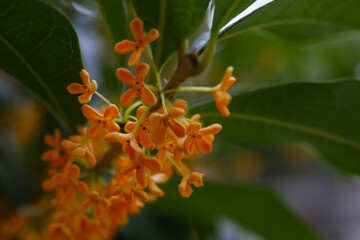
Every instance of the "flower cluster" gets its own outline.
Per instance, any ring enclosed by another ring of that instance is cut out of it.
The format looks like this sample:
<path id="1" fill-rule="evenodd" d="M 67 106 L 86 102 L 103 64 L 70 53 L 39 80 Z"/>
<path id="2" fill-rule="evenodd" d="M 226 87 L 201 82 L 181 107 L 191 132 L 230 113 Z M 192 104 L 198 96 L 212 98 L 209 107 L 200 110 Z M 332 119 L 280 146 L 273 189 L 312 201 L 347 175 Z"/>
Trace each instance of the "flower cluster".
<path id="1" fill-rule="evenodd" d="M 49 164 L 48 177 L 43 183 L 43 190 L 54 193 L 51 203 L 53 209 L 44 239 L 107 239 L 113 236 L 117 229 L 128 222 L 128 216 L 139 213 L 145 202 L 151 202 L 164 195 L 160 185 L 166 183 L 175 173 L 183 178 L 178 186 L 179 194 L 186 198 L 193 194 L 192 186 L 202 187 L 204 174 L 191 171 L 183 159 L 192 159 L 200 155 L 209 154 L 213 147 L 214 135 L 220 132 L 222 127 L 219 123 L 204 127 L 199 114 L 188 117 L 188 103 L 179 99 L 172 101 L 166 98 L 159 81 L 155 87 L 145 84 L 150 67 L 145 63 L 140 63 L 142 53 L 147 52 L 147 45 L 159 37 L 159 33 L 155 28 L 144 34 L 143 23 L 140 19 L 134 19 L 129 26 L 136 41 L 125 40 L 115 45 L 115 51 L 119 54 L 132 53 L 128 62 L 129 66 L 135 68 L 135 76 L 126 68 L 117 68 L 116 73 L 117 78 L 129 87 L 120 97 L 119 105 L 126 111 L 120 111 L 117 105 L 105 100 L 107 107 L 103 109 L 96 109 L 88 105 L 94 93 L 104 100 L 105 98 L 97 90 L 98 86 L 95 80 L 90 81 L 90 75 L 84 70 L 79 73 L 83 84 L 73 83 L 67 87 L 70 94 L 81 94 L 77 99 L 82 105 L 82 112 L 88 121 L 87 127 L 78 127 L 78 134 L 64 138 L 59 130 L 45 136 L 45 142 L 49 148 L 42 156 L 42 160 Z M 228 105 L 232 97 L 226 92 L 236 79 L 232 77 L 232 68 L 229 66 L 221 83 L 208 91 L 213 94 L 217 108 L 225 116 L 229 115 Z"/>

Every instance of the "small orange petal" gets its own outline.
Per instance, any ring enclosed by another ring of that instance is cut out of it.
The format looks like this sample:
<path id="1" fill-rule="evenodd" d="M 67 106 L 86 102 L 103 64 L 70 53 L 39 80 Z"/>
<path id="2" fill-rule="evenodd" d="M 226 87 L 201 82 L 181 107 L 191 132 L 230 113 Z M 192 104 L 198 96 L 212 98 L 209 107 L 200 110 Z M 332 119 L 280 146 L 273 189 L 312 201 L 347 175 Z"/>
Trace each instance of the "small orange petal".
<path id="1" fill-rule="evenodd" d="M 121 54 L 125 54 L 134 51 L 136 46 L 136 43 L 132 41 L 127 40 L 123 40 L 115 45 L 114 49 L 116 53 Z"/>
<path id="2" fill-rule="evenodd" d="M 184 110 L 186 112 L 188 110 L 188 106 L 187 102 L 181 99 L 178 99 L 176 100 L 172 103 L 174 108 L 180 108 Z"/>
<path id="3" fill-rule="evenodd" d="M 82 104 L 86 104 L 90 102 L 92 97 L 92 94 L 86 93 L 83 94 L 78 97 L 78 100 L 81 105 Z"/>
<path id="4" fill-rule="evenodd" d="M 86 134 L 91 138 L 92 138 L 98 135 L 101 131 L 103 129 L 101 125 L 98 124 L 94 124 L 92 125 L 87 129 Z"/>
<path id="5" fill-rule="evenodd" d="M 141 59 L 141 56 L 144 50 L 144 48 L 139 48 L 138 50 L 133 52 L 130 57 L 128 61 L 128 65 L 131 67 L 136 67 L 138 66 Z"/>
<path id="6" fill-rule="evenodd" d="M 113 105 L 108 106 L 105 111 L 104 114 L 104 118 L 109 119 L 107 120 L 112 120 L 116 118 L 118 116 L 119 112 L 118 107 L 117 109 L 116 105 L 112 104 Z"/>
<path id="7" fill-rule="evenodd" d="M 80 168 L 76 165 L 72 164 L 68 169 L 68 172 L 69 178 L 73 179 L 77 179 L 78 175 L 79 177 L 80 172 Z"/>
<path id="8" fill-rule="evenodd" d="M 170 122 L 170 127 L 174 132 L 176 135 L 176 136 L 180 138 L 185 136 L 186 134 L 186 129 L 185 125 L 181 123 L 181 122 L 176 119 L 172 119 Z"/>
<path id="9" fill-rule="evenodd" d="M 144 63 L 140 63 L 142 64 L 139 64 L 136 70 L 136 81 L 140 84 L 142 84 L 143 83 L 146 76 L 147 75 L 150 68 L 148 64 Z"/>
<path id="10" fill-rule="evenodd" d="M 67 185 L 68 183 L 68 177 L 61 173 L 57 173 L 59 174 L 55 174 L 52 178 L 51 180 L 56 184 L 59 185 Z"/>
<path id="11" fill-rule="evenodd" d="M 155 171 L 160 171 L 162 170 L 162 166 L 161 162 L 154 158 L 144 157 L 143 159 L 142 157 L 143 164 L 149 168 L 150 170 Z"/>
<path id="12" fill-rule="evenodd" d="M 47 180 L 43 182 L 42 187 L 45 191 L 50 191 L 56 188 L 56 184 L 52 181 L 51 180 Z"/>
<path id="13" fill-rule="evenodd" d="M 132 89 L 129 89 L 123 93 L 120 99 L 120 104 L 125 107 L 129 106 L 139 95 L 139 94 L 135 88 L 130 88 Z"/>
<path id="14" fill-rule="evenodd" d="M 147 181 L 146 170 L 147 170 L 144 165 L 145 164 L 140 164 L 139 168 L 136 169 L 136 177 L 137 181 L 140 185 L 141 186 L 145 188 L 147 185 Z"/>
<path id="15" fill-rule="evenodd" d="M 87 149 L 86 151 L 86 148 L 84 146 L 81 146 L 77 147 L 77 148 L 73 150 L 73 155 L 79 157 L 85 157 Z"/>
<path id="16" fill-rule="evenodd" d="M 152 106 L 156 104 L 157 103 L 157 99 L 154 93 L 145 85 L 141 88 L 141 90 L 140 95 L 139 93 L 141 99 L 145 105 Z"/>
<path id="17" fill-rule="evenodd" d="M 124 68 L 118 68 L 116 71 L 116 75 L 119 80 L 124 83 L 128 85 L 133 86 L 135 81 L 135 77 L 132 75 L 130 71 Z"/>
<path id="18" fill-rule="evenodd" d="M 211 135 L 216 134 L 222 129 L 222 126 L 219 124 L 213 124 L 209 126 L 201 129 L 199 132 L 202 134 L 206 135 L 210 135 L 211 133 Z"/>
<path id="19" fill-rule="evenodd" d="M 144 44 L 148 44 L 152 42 L 158 38 L 159 36 L 159 31 L 156 29 L 151 29 L 144 38 L 143 41 Z"/>
<path id="20" fill-rule="evenodd" d="M 83 85 L 90 86 L 90 76 L 86 70 L 84 69 L 82 69 L 80 73 L 80 78 L 81 78 L 83 83 L 85 84 Z"/>
<path id="21" fill-rule="evenodd" d="M 89 163 L 91 167 L 94 167 L 96 164 L 96 158 L 94 154 L 88 150 L 86 153 L 85 157 L 86 159 Z"/>
<path id="22" fill-rule="evenodd" d="M 69 85 L 68 85 L 67 89 L 70 94 L 78 94 L 83 93 L 85 92 L 84 85 L 77 83 L 73 83 Z"/>
<path id="23" fill-rule="evenodd" d="M 136 40 L 139 40 L 144 38 L 144 29 L 142 20 L 138 18 L 133 19 L 130 24 L 130 29 L 133 35 Z"/>
<path id="24" fill-rule="evenodd" d="M 85 117 L 89 120 L 95 121 L 99 119 L 99 118 L 103 118 L 104 117 L 100 114 L 94 109 L 88 105 L 86 104 L 85 103 L 82 107 L 82 111 Z"/>

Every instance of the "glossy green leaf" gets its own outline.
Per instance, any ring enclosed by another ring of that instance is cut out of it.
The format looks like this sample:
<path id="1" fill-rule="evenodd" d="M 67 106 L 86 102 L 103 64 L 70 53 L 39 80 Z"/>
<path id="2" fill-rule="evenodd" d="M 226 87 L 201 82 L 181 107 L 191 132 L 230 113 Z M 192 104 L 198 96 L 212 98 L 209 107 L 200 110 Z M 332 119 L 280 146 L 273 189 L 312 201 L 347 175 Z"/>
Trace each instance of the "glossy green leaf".
<path id="1" fill-rule="evenodd" d="M 254 0 L 215 0 L 215 9 L 213 22 L 212 27 L 212 31 L 215 32 L 219 32 L 222 27 L 233 18 L 237 15 L 239 14 L 247 8 L 252 3 L 256 1 Z"/>
<path id="2" fill-rule="evenodd" d="M 289 210 L 283 203 L 269 188 L 262 187 L 223 185 L 212 184 L 205 180 L 205 185 L 200 188 L 196 188 L 189 199 L 185 199 L 180 196 L 177 190 L 177 184 L 172 182 L 160 187 L 166 192 L 164 197 L 151 205 L 156 209 L 167 214 L 172 214 L 190 221 L 205 225 L 212 225 L 218 217 L 227 217 L 235 221 L 244 227 L 260 235 L 269 240 L 301 240 L 305 239 L 309 240 L 318 239 L 315 233 Z"/>
<path id="3" fill-rule="evenodd" d="M 84 119 L 81 112 L 81 106 L 77 101 L 77 96 L 73 96 L 67 92 L 67 85 L 73 82 L 81 82 L 79 74 L 83 67 L 81 59 L 77 35 L 69 21 L 65 16 L 50 6 L 39 1 L 33 0 L 2 0 L 0 3 L 0 68 L 19 80 L 21 84 L 25 86 L 41 100 L 62 122 L 69 131 L 73 130 L 77 124 L 83 123 Z"/>
<path id="4" fill-rule="evenodd" d="M 319 83 L 297 83 L 262 89 L 233 97 L 230 107 L 231 115 L 226 118 L 221 116 L 215 108 L 213 102 L 193 108 L 192 113 L 198 112 L 202 114 L 202 119 L 208 124 L 217 122 L 223 125 L 222 135 L 244 143 L 257 144 L 274 144 L 299 141 L 307 142 L 315 146 L 331 164 L 345 172 L 360 174 L 360 114 L 357 110 L 360 105 L 360 81 L 344 81 L 323 84 Z"/>
<path id="5" fill-rule="evenodd" d="M 127 25 L 124 7 L 122 0 L 106 0 L 108 1 L 96 0 L 100 8 L 103 19 L 105 23 L 110 40 L 110 47 L 113 49 L 116 43 L 121 41 L 126 38 L 126 33 Z M 117 54 L 112 50 L 116 57 L 115 58 L 117 62 L 116 64 L 119 66 L 124 62 L 124 55 Z"/>
<path id="6" fill-rule="evenodd" d="M 261 28 L 267 28 L 276 33 L 295 40 L 334 33 L 346 30 L 360 28 L 360 19 L 358 16 L 358 10 L 360 7 L 360 1 L 354 0 L 345 0 L 341 1 L 335 0 L 320 1 L 316 0 L 299 0 L 295 1 L 281 0 L 277 0 L 260 9 L 244 19 L 236 25 L 224 35 L 223 39 L 231 37 L 235 35 Z"/>
<path id="7" fill-rule="evenodd" d="M 134 6 L 138 15 L 144 22 L 145 29 L 148 31 L 152 28 L 158 29 L 160 33 L 160 37 L 152 44 L 153 48 L 153 54 L 156 62 L 159 66 L 163 64 L 170 55 L 178 49 L 183 41 L 190 36 L 199 26 L 203 20 L 205 15 L 205 12 L 209 4 L 209 0 L 173 0 L 169 1 L 163 0 L 133 0 Z"/>
<path id="8" fill-rule="evenodd" d="M 122 0 L 105 0 L 107 1 L 100 0 L 96 0 L 99 6 L 106 28 L 110 42 L 108 46 L 114 55 L 115 63 L 116 67 L 122 67 L 127 65 L 125 59 L 125 55 L 120 55 L 116 53 L 113 49 L 116 43 L 126 39 L 126 34 L 128 29 L 123 2 Z M 109 93 L 113 93 L 115 95 L 121 92 L 122 88 L 122 83 L 115 78 L 114 74 L 106 76 L 105 77 L 104 81 L 106 89 L 108 89 Z M 107 65 L 107 70 L 114 72 L 116 70 Z M 105 72 L 107 75 L 108 71 Z"/>

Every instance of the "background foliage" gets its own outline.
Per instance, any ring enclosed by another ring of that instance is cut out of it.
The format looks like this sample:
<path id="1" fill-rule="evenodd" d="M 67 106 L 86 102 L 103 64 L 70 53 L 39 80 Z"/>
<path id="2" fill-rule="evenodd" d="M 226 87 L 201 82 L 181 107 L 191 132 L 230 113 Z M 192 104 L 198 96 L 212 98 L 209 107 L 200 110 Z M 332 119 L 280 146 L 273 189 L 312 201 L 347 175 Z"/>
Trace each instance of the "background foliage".
<path id="1" fill-rule="evenodd" d="M 126 57 L 111 54 L 113 45 L 124 38 L 132 39 L 127 26 L 133 12 L 143 19 L 147 30 L 158 28 L 162 36 L 152 45 L 153 55 L 156 62 L 166 75 L 172 74 L 177 57 L 187 43 L 193 49 L 203 51 L 204 38 L 220 33 L 212 60 L 206 71 L 200 76 L 189 79 L 184 85 L 216 85 L 228 64 L 235 67 L 234 75 L 239 81 L 234 88 L 229 118 L 220 117 L 216 110 L 212 99 L 202 95 L 190 94 L 179 94 L 175 97 L 193 100 L 191 113 L 201 112 L 204 123 L 220 122 L 224 127 L 216 143 L 218 149 L 206 159 L 200 160 L 200 167 L 210 171 L 203 187 L 189 199 L 182 199 L 175 193 L 178 180 L 163 187 L 167 195 L 151 206 L 149 211 L 133 221 L 138 224 L 139 219 L 155 219 L 151 228 L 143 232 L 166 240 L 166 233 L 159 233 L 155 230 L 165 222 L 172 226 L 181 226 L 189 231 L 183 237 L 190 238 L 214 236 L 219 219 L 224 216 L 232 221 L 266 239 L 319 239 L 328 234 L 324 229 L 316 230 L 290 209 L 263 179 L 277 174 L 276 167 L 289 168 L 284 162 L 268 161 L 280 158 L 277 151 L 280 144 L 301 143 L 310 144 L 315 151 L 296 150 L 286 157 L 290 159 L 301 154 L 305 160 L 315 155 L 324 162 L 328 162 L 340 172 L 359 174 L 360 129 L 357 124 L 360 119 L 357 108 L 360 102 L 359 67 L 360 48 L 359 43 L 360 35 L 358 31 L 360 24 L 358 13 L 360 2 L 355 0 L 332 1 L 300 0 L 296 1 L 276 0 L 220 31 L 225 24 L 255 1 L 202 0 L 198 1 L 137 1 L 126 1 L 127 5 L 123 5 L 121 1 L 77 1 L 53 2 L 33 0 L 1 0 L 0 5 L 0 67 L 3 79 L 13 76 L 53 113 L 69 134 L 77 124 L 84 122 L 76 97 L 67 93 L 66 86 L 72 82 L 80 82 L 79 73 L 83 67 L 77 35 L 72 23 L 76 24 L 76 18 L 88 18 L 90 23 L 95 25 L 99 35 L 107 39 L 103 41 L 105 58 L 113 63 L 107 68 L 101 68 L 95 80 L 102 82 L 104 91 L 120 93 L 122 87 L 118 81 L 109 81 L 116 66 L 123 66 Z M 27 173 L 22 179 L 37 173 L 24 169 L 33 169 L 40 164 L 39 151 L 27 168 L 25 159 L 29 159 L 28 149 L 41 149 L 40 136 L 35 136 L 38 140 L 26 145 L 18 157 L 26 167 L 13 169 L 8 160 L 20 145 L 15 141 L 13 148 L 1 150 L 1 167 Z M 236 181 L 231 176 L 224 180 L 220 169 L 244 158 L 244 150 L 253 154 L 242 167 L 250 167 L 251 181 Z M 41 133 L 56 125 L 50 116 L 43 114 L 44 126 L 34 124 Z M 140 237 L 130 224 L 118 234 L 129 238 Z M 253 164 L 262 155 L 260 166 L 264 165 L 265 171 L 251 176 Z M 9 105 L 14 99 L 3 93 L 2 105 Z M 12 177 L 1 172 L 1 182 L 11 181 Z M 212 30 L 208 20 L 212 8 L 213 14 Z M 6 187 L 2 187 L 3 196 L 11 195 Z M 224 145 L 230 145 L 232 153 L 224 152 Z M 15 115 L 20 119 L 21 108 L 15 108 Z M 10 83 L 4 81 L 2 89 L 9 89 Z M 226 159 L 226 154 L 236 159 L 232 162 Z M 95 63 L 99 66 L 105 65 L 101 59 Z M 9 132 L 2 131 L 2 136 L 9 136 Z M 20 131 L 18 125 L 14 125 L 14 131 Z M 175 227 L 175 231 L 180 232 L 184 230 Z M 4 121 L 3 128 L 9 123 Z"/>

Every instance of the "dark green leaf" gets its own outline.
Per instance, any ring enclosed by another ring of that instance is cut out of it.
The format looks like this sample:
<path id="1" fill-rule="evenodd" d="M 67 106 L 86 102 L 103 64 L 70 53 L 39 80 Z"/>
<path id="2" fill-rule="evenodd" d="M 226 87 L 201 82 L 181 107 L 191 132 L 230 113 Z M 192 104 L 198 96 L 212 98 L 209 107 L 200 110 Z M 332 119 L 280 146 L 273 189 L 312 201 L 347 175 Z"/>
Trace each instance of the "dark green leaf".
<path id="1" fill-rule="evenodd" d="M 318 239 L 314 232 L 292 213 L 289 210 L 275 194 L 269 189 L 262 187 L 238 186 L 217 185 L 209 183 L 205 180 L 204 187 L 194 189 L 194 193 L 187 199 L 182 198 L 177 191 L 177 186 L 174 182 L 161 186 L 166 193 L 164 198 L 160 199 L 152 205 L 156 209 L 168 214 L 175 215 L 191 221 L 195 221 L 205 225 L 213 224 L 216 218 L 225 216 L 230 218 L 245 227 L 269 240 L 289 240 Z"/>
<path id="2" fill-rule="evenodd" d="M 323 1 L 313 0 L 299 0 L 295 1 L 281 0 L 276 0 L 247 17 L 226 33 L 223 38 L 228 38 L 238 34 L 260 28 L 268 28 L 272 31 L 281 35 L 295 40 L 328 34 L 351 29 L 360 29 L 360 19 L 358 16 L 358 10 L 360 7 L 360 1 L 354 0 L 346 0 L 342 1 L 334 0 Z"/>
<path id="3" fill-rule="evenodd" d="M 115 44 L 125 39 L 126 39 L 126 33 L 128 29 L 125 13 L 123 2 L 122 0 L 105 0 L 107 1 L 100 0 L 96 0 L 100 8 L 103 19 L 106 26 L 110 41 L 110 48 L 114 55 L 115 61 L 117 67 L 122 67 L 126 64 L 125 59 L 125 55 L 116 54 L 113 48 Z M 121 81 L 116 80 L 116 78 L 114 82 L 114 75 L 110 76 L 105 76 L 105 84 L 108 88 L 113 94 L 120 93 L 122 89 L 122 85 Z M 112 68 L 109 66 L 105 66 L 109 69 Z M 114 73 L 115 69 L 110 70 Z M 107 73 L 107 71 L 104 72 Z"/>
<path id="4" fill-rule="evenodd" d="M 255 0 L 215 0 L 215 9 L 213 22 L 212 27 L 212 31 L 215 32 L 219 32 L 222 27 L 233 18 L 237 15 L 239 14 L 247 8 L 251 3 L 255 2 Z"/>
<path id="5" fill-rule="evenodd" d="M 182 42 L 192 34 L 203 21 L 205 12 L 209 4 L 209 0 L 199 0 L 195 1 L 191 0 L 173 0 L 169 1 L 163 0 L 133 0 L 134 6 L 138 15 L 144 22 L 145 29 L 148 31 L 152 28 L 158 29 L 160 33 L 160 36 L 153 45 L 153 50 L 155 61 L 160 67 L 172 53 L 178 49 Z"/>
<path id="6" fill-rule="evenodd" d="M 214 103 L 210 103 L 193 108 L 192 113 L 201 112 L 204 121 L 208 124 L 218 122 L 224 126 L 221 134 L 245 143 L 258 144 L 273 144 L 300 141 L 308 142 L 317 147 L 326 159 L 337 168 L 349 173 L 360 174 L 360 113 L 356 110 L 360 104 L 360 82 L 354 81 L 345 81 L 325 84 L 306 83 L 289 84 L 255 91 L 233 97 L 230 107 L 231 115 L 227 118 L 221 116 L 214 107 Z"/>
<path id="7" fill-rule="evenodd" d="M 62 122 L 69 131 L 73 130 L 77 124 L 83 123 L 84 119 L 81 112 L 81 106 L 77 101 L 77 97 L 72 95 L 67 92 L 67 85 L 73 82 L 81 82 L 79 74 L 83 67 L 81 59 L 77 35 L 69 21 L 66 17 L 48 5 L 35 0 L 2 0 L 0 3 L 0 68 L 16 78 L 33 93 L 39 97 L 43 102 Z"/>

